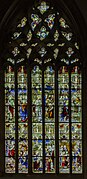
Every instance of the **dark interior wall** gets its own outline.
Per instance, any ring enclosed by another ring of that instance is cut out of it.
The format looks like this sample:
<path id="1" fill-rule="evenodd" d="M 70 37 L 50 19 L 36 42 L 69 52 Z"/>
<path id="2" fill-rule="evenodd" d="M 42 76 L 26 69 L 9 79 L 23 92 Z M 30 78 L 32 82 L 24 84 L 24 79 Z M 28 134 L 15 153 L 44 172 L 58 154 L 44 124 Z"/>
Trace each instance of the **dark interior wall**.
<path id="1" fill-rule="evenodd" d="M 1 21 L 6 12 L 9 8 L 11 4 L 15 1 L 17 0 L 12 1 L 14 0 L 0 0 L 0 21 Z M 87 0 L 75 0 L 75 1 L 81 12 L 82 16 L 83 16 L 86 23 L 87 25 Z M 67 3 L 71 4 L 73 2 L 74 4 L 74 0 L 64 0 L 65 3 L 67 4 Z"/>
<path id="2" fill-rule="evenodd" d="M 87 25 L 87 0 L 75 0 L 84 18 Z"/>

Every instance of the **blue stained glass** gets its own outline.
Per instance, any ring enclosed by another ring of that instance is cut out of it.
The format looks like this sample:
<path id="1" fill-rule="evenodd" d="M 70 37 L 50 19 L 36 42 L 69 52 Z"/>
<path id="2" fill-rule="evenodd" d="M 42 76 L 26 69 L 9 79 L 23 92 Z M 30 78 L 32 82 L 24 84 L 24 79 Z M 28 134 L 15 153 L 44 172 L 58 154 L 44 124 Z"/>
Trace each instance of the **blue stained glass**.
<path id="1" fill-rule="evenodd" d="M 28 173 L 28 155 L 25 157 L 20 156 L 18 159 L 19 159 L 19 166 L 18 167 L 19 173 Z"/>
<path id="2" fill-rule="evenodd" d="M 27 109 L 27 105 L 26 104 L 22 104 L 24 105 L 20 106 L 20 112 L 19 112 L 21 119 L 22 122 L 25 122 L 27 120 L 28 116 Z"/>
<path id="3" fill-rule="evenodd" d="M 43 20 L 40 18 L 39 17 L 37 14 L 33 14 L 32 13 L 31 18 L 33 21 L 31 24 L 32 29 L 34 32 L 35 27 Z"/>
<path id="4" fill-rule="evenodd" d="M 54 24 L 55 14 L 51 14 L 48 16 L 49 17 L 45 19 L 45 22 L 47 22 L 49 28 L 52 29 Z"/>
<path id="5" fill-rule="evenodd" d="M 43 26 L 42 26 L 39 32 L 37 32 L 37 37 L 40 38 L 41 42 L 43 40 L 48 36 L 49 32 L 45 30 L 47 29 Z"/>

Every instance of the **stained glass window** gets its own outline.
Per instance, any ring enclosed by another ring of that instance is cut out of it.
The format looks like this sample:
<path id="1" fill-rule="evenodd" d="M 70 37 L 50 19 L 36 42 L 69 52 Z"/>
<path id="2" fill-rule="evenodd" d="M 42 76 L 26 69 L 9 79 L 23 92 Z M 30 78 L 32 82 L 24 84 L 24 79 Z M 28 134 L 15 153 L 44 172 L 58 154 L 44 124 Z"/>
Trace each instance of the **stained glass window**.
<path id="1" fill-rule="evenodd" d="M 75 174 L 82 173 L 83 162 L 82 164 L 83 157 L 82 154 L 82 72 L 81 67 L 82 63 L 79 51 L 79 40 L 77 43 L 77 37 L 68 20 L 64 15 L 59 8 L 55 9 L 49 1 L 42 1 L 37 3 L 32 7 L 30 12 L 26 12 L 24 17 L 20 21 L 16 22 L 16 26 L 13 31 L 8 43 L 7 50 L 10 52 L 6 54 L 7 66 L 5 72 L 5 173 L 35 173 L 33 174 L 40 173 Z"/>

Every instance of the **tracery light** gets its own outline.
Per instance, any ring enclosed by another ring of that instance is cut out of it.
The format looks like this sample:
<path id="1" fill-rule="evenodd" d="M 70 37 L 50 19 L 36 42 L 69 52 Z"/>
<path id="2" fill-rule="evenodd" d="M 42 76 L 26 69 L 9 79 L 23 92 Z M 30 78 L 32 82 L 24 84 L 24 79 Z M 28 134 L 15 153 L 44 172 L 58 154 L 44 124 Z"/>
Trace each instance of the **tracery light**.
<path id="1" fill-rule="evenodd" d="M 37 7 L 37 9 L 39 9 L 41 14 L 44 14 L 49 8 L 49 7 L 46 3 L 45 1 L 42 1 L 40 6 Z"/>
<path id="2" fill-rule="evenodd" d="M 15 32 L 13 35 L 12 39 L 17 39 L 21 34 L 21 32 Z"/>
<path id="3" fill-rule="evenodd" d="M 27 19 L 25 16 L 21 21 L 20 25 L 19 23 L 17 27 L 24 27 L 26 25 Z"/>
<path id="4" fill-rule="evenodd" d="M 72 33 L 70 33 L 62 32 L 62 34 L 69 42 L 72 38 Z"/>
<path id="5" fill-rule="evenodd" d="M 45 19 L 45 22 L 47 22 L 49 28 L 52 29 L 54 24 L 55 14 L 51 14 L 48 16 L 49 17 Z"/>
<path id="6" fill-rule="evenodd" d="M 43 20 L 40 18 L 39 17 L 37 14 L 33 14 L 32 13 L 31 18 L 33 21 L 31 24 L 32 29 L 34 32 L 35 27 Z"/>
<path id="7" fill-rule="evenodd" d="M 27 35 L 27 41 L 30 41 L 32 38 L 32 33 L 30 29 Z"/>
<path id="8" fill-rule="evenodd" d="M 19 47 L 15 47 L 13 51 L 12 52 L 14 56 L 14 57 L 18 55 L 20 52 L 18 48 Z"/>
<path id="9" fill-rule="evenodd" d="M 56 30 L 56 32 L 54 34 L 54 41 L 56 42 L 58 40 L 59 36 L 58 30 Z"/>
<path id="10" fill-rule="evenodd" d="M 42 58 L 47 52 L 43 46 L 40 51 L 39 50 L 39 54 L 41 55 Z"/>
<path id="11" fill-rule="evenodd" d="M 46 27 L 42 26 L 40 30 L 37 34 L 37 37 L 41 39 L 39 40 L 43 40 L 48 36 L 49 32 L 50 31 L 46 31 Z"/>
<path id="12" fill-rule="evenodd" d="M 69 28 L 69 27 L 66 23 L 66 21 L 62 18 L 59 19 L 60 25 L 61 27 L 65 28 Z"/>

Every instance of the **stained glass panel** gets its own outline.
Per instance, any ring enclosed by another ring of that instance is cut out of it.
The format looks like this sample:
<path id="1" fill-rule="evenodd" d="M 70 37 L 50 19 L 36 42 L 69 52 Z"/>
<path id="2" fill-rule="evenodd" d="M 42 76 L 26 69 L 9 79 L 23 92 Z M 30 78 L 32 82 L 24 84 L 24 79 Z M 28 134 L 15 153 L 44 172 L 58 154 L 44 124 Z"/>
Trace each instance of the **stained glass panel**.
<path id="1" fill-rule="evenodd" d="M 33 70 L 32 71 L 31 77 L 32 79 L 32 169 L 33 173 L 42 173 L 43 171 L 43 144 L 42 127 L 42 73 L 38 66 L 35 66 Z"/>
<path id="2" fill-rule="evenodd" d="M 69 76 L 67 67 L 64 66 L 60 68 L 58 72 L 58 98 L 59 114 L 59 172 L 62 173 L 69 173 L 70 171 L 70 149 L 69 132 Z"/>
<path id="3" fill-rule="evenodd" d="M 18 162 L 19 160 L 18 167 L 18 172 L 21 173 L 28 173 L 28 120 L 27 103 L 27 78 L 26 67 L 22 66 L 20 68 L 19 66 L 18 73 Z"/>
<path id="4" fill-rule="evenodd" d="M 71 126 L 72 132 L 72 157 L 73 155 L 72 160 L 72 173 L 82 173 L 82 102 L 81 98 L 82 90 L 81 84 L 82 82 L 82 78 L 81 71 L 79 67 L 75 66 L 76 67 L 73 67 L 71 75 L 71 118 L 72 122 Z"/>
<path id="5" fill-rule="evenodd" d="M 45 91 L 44 101 L 45 103 L 45 140 L 46 138 L 45 143 L 45 171 L 47 173 L 55 173 L 55 163 L 56 165 L 55 160 L 55 91 L 54 93 L 55 88 L 54 83 L 55 85 L 55 76 L 54 76 L 55 74 L 53 68 L 50 66 L 49 66 L 44 73 L 44 79 L 45 87 L 44 85 Z"/>
<path id="6" fill-rule="evenodd" d="M 55 14 L 51 14 L 48 16 L 49 17 L 45 19 L 45 22 L 47 22 L 49 28 L 52 29 L 54 25 Z"/>
<path id="7" fill-rule="evenodd" d="M 45 26 L 42 26 L 40 30 L 40 31 L 37 32 L 37 37 L 40 38 L 41 41 L 45 39 L 48 35 L 49 33 L 49 31 L 47 31 Z"/>
<path id="8" fill-rule="evenodd" d="M 37 14 L 31 14 L 31 18 L 33 21 L 31 24 L 32 29 L 34 32 L 35 27 L 43 20 L 40 18 L 39 17 Z"/>
<path id="9" fill-rule="evenodd" d="M 5 172 L 8 173 L 15 173 L 15 86 L 14 69 L 10 66 L 9 65 L 6 69 L 5 74 Z"/>

